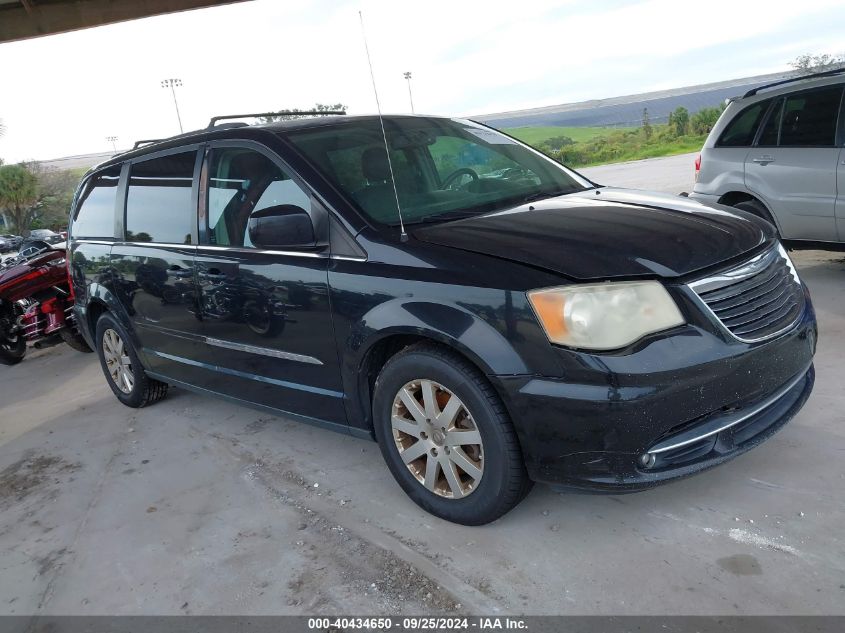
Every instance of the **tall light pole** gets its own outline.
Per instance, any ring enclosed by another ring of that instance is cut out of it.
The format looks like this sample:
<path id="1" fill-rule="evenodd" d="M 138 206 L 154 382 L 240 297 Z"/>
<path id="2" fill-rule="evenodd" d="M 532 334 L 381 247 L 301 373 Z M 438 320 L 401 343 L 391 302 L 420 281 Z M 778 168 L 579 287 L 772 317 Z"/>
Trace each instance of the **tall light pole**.
<path id="1" fill-rule="evenodd" d="M 161 86 L 164 88 L 170 88 L 173 98 L 180 129 L 180 133 L 183 133 L 183 129 L 177 101 L 175 93 L 175 87 L 181 87 L 182 83 L 180 79 L 176 78 L 177 79 L 172 78 L 170 79 L 166 79 L 161 81 Z"/>
<path id="2" fill-rule="evenodd" d="M 413 100 L 411 86 L 412 73 L 409 71 L 404 72 L 404 77 L 407 81 L 408 85 L 409 97 L 412 113 L 415 113 Z"/>
<path id="3" fill-rule="evenodd" d="M 117 152 L 116 151 L 116 142 L 119 138 L 116 136 L 107 136 L 106 138 L 107 142 L 111 143 L 113 147 L 113 151 Z"/>

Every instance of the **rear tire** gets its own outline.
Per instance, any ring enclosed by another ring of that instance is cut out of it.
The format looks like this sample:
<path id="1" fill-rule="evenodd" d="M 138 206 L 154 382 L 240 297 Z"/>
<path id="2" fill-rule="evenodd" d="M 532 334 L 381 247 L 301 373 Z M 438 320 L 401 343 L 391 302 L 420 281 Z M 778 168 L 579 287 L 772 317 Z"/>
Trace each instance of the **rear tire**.
<path id="1" fill-rule="evenodd" d="M 97 321 L 95 341 L 100 362 L 107 381 L 115 396 L 126 406 L 134 408 L 141 408 L 154 403 L 165 397 L 168 389 L 168 385 L 147 376 L 127 332 L 112 315 L 106 312 Z"/>
<path id="2" fill-rule="evenodd" d="M 733 207 L 756 216 L 768 222 L 773 226 L 779 239 L 781 238 L 778 227 L 767 208 L 760 202 L 755 199 L 735 203 Z"/>
<path id="3" fill-rule="evenodd" d="M 527 495 L 533 484 L 528 477 L 515 431 L 503 404 L 485 376 L 463 357 L 440 345 L 424 343 L 412 346 L 394 356 L 385 364 L 375 383 L 373 405 L 374 427 L 383 457 L 395 479 L 412 500 L 425 510 L 448 521 L 466 525 L 481 525 L 496 520 L 514 507 Z M 412 396 L 419 407 L 409 401 Z"/>
<path id="4" fill-rule="evenodd" d="M 60 329 L 59 334 L 63 342 L 75 350 L 84 353 L 91 353 L 95 350 L 91 349 L 81 334 L 68 327 Z"/>

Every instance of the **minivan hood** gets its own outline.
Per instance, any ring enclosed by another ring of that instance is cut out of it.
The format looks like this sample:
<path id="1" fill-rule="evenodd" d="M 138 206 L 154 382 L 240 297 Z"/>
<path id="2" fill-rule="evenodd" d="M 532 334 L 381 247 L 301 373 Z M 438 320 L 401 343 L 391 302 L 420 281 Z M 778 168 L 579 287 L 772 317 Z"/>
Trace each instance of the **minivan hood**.
<path id="1" fill-rule="evenodd" d="M 458 221 L 422 227 L 413 232 L 414 237 L 426 242 L 508 259 L 553 271 L 577 280 L 604 279 L 619 277 L 679 277 L 714 265 L 754 249 L 773 237 L 773 230 L 765 223 L 746 213 L 710 206 L 679 196 L 605 187 L 526 204 L 510 209 Z"/>

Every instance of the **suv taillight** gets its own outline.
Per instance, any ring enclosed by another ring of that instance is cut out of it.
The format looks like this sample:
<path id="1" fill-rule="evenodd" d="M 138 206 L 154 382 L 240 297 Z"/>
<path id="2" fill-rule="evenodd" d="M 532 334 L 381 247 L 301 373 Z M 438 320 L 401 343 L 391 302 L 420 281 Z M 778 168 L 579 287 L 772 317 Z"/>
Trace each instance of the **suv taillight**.
<path id="1" fill-rule="evenodd" d="M 698 154 L 695 160 L 695 170 L 694 181 L 697 182 L 698 180 L 699 175 L 701 167 L 701 154 Z"/>

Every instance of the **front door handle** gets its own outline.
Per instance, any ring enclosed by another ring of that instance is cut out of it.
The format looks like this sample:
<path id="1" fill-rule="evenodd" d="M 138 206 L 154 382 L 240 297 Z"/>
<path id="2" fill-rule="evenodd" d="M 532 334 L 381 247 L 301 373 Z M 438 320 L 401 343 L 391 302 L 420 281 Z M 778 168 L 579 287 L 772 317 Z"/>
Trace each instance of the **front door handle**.
<path id="1" fill-rule="evenodd" d="M 762 156 L 751 159 L 756 163 L 765 165 L 769 163 L 774 162 L 774 157 L 766 155 L 767 156 Z"/>
<path id="2" fill-rule="evenodd" d="M 226 279 L 227 275 L 216 268 L 211 268 L 204 272 L 199 273 L 199 278 L 213 281 L 221 281 Z"/>

